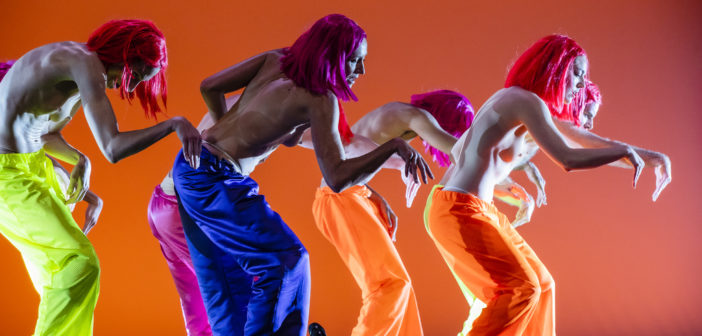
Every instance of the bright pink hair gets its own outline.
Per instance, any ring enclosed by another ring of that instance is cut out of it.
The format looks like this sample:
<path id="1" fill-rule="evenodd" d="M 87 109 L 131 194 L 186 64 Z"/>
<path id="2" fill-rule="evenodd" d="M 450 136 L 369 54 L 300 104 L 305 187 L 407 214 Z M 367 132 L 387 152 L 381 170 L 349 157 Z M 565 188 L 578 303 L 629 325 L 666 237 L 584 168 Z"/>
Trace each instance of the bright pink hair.
<path id="1" fill-rule="evenodd" d="M 112 20 L 102 25 L 91 34 L 88 40 L 87 45 L 90 50 L 95 52 L 106 68 L 115 65 L 124 66 L 121 78 L 120 97 L 131 102 L 135 93 L 127 92 L 132 78 L 132 68 L 137 62 L 141 62 L 150 67 L 160 67 L 161 71 L 151 79 L 140 84 L 135 90 L 142 106 L 148 116 L 155 117 L 157 112 L 161 111 L 157 96 L 160 95 L 165 108 L 167 97 L 167 89 L 165 71 L 168 65 L 166 43 L 164 35 L 152 22 L 143 20 Z"/>
<path id="2" fill-rule="evenodd" d="M 505 87 L 518 86 L 536 94 L 546 103 L 552 115 L 560 119 L 570 119 L 571 113 L 569 104 L 565 104 L 565 94 L 568 83 L 568 71 L 577 56 L 586 55 L 584 50 L 571 38 L 561 35 L 549 35 L 536 42 L 520 56 L 510 70 L 505 83 Z"/>
<path id="3" fill-rule="evenodd" d="M 572 110 L 570 114 L 572 117 L 572 122 L 577 126 L 581 126 L 580 121 L 580 115 L 584 110 L 587 104 L 592 103 L 602 104 L 602 97 L 599 89 L 597 85 L 592 82 L 588 80 L 586 84 L 584 89 L 579 91 L 574 98 L 572 104 Z"/>
<path id="4" fill-rule="evenodd" d="M 410 105 L 427 110 L 438 122 L 441 128 L 456 137 L 460 137 L 470 126 L 474 117 L 474 110 L 469 100 L 463 95 L 457 92 L 449 90 L 438 90 L 420 94 L 412 95 Z M 449 154 L 444 153 L 432 146 L 425 140 L 423 140 L 425 151 L 430 152 L 434 161 L 439 163 L 440 166 L 447 166 L 451 164 Z"/>
<path id="5" fill-rule="evenodd" d="M 297 85 L 315 94 L 324 94 L 330 89 L 340 100 L 347 101 L 352 99 L 356 102 L 357 98 L 346 81 L 345 65 L 347 60 L 366 37 L 365 31 L 352 20 L 341 14 L 331 14 L 320 19 L 296 40 L 293 45 L 285 49 L 284 56 L 281 60 L 281 71 Z M 340 104 L 339 132 L 346 143 L 353 137 Z"/>
<path id="6" fill-rule="evenodd" d="M 10 69 L 15 62 L 14 60 L 10 60 L 6 62 L 0 62 L 0 81 L 2 81 L 2 80 L 6 74 Z"/>

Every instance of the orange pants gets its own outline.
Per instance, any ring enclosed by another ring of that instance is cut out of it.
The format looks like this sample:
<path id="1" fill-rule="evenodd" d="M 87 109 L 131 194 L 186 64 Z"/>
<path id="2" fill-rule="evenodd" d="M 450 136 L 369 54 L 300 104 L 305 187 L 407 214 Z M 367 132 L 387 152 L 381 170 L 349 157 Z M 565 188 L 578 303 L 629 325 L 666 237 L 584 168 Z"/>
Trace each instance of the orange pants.
<path id="1" fill-rule="evenodd" d="M 378 208 L 369 200 L 370 190 L 364 186 L 353 186 L 340 193 L 335 193 L 328 187 L 318 188 L 313 205 L 313 216 L 320 231 L 335 247 L 362 291 L 363 305 L 356 325 L 351 335 L 401 335 L 416 336 L 423 335 L 415 296 L 409 276 L 389 235 Z"/>
<path id="2" fill-rule="evenodd" d="M 469 335 L 555 335 L 555 285 L 552 277 L 533 251 L 511 225 L 506 216 L 499 212 L 496 207 L 470 194 L 446 191 L 437 185 L 429 197 L 425 216 L 427 229 L 444 259 L 455 275 L 460 285 L 467 287 L 477 298 L 487 304 L 472 326 Z"/>

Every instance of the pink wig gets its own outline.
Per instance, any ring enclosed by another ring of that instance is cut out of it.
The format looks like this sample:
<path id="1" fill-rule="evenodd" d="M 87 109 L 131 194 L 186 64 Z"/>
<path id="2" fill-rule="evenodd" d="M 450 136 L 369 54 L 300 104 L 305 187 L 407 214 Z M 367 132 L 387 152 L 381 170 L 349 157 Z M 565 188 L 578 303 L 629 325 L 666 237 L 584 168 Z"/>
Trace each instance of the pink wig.
<path id="1" fill-rule="evenodd" d="M 15 62 L 14 60 L 10 60 L 6 62 L 0 62 L 0 81 L 2 81 L 2 80 L 6 74 L 10 69 Z"/>
<path id="2" fill-rule="evenodd" d="M 585 51 L 571 38 L 561 35 L 551 35 L 543 38 L 535 43 L 520 56 L 510 70 L 505 83 L 505 87 L 518 86 L 536 94 L 546 103 L 552 115 L 560 119 L 570 119 L 571 113 L 569 104 L 565 104 L 565 94 L 568 83 L 568 71 L 575 58 L 582 55 L 586 55 Z"/>
<path id="3" fill-rule="evenodd" d="M 124 66 L 121 78 L 120 97 L 131 102 L 135 94 L 127 91 L 132 77 L 132 67 L 138 62 L 143 62 L 146 66 L 162 68 L 158 74 L 150 80 L 142 83 L 136 88 L 136 94 L 148 116 L 154 117 L 161 109 L 158 103 L 157 95 L 161 96 L 162 103 L 166 106 L 167 90 L 165 75 L 165 71 L 168 65 L 165 37 L 162 33 L 152 22 L 143 20 L 113 20 L 104 24 L 92 33 L 88 40 L 87 45 L 90 50 L 96 52 L 106 69 L 114 65 Z"/>
<path id="4" fill-rule="evenodd" d="M 308 30 L 299 37 L 291 47 L 285 49 L 285 54 L 281 61 L 281 71 L 297 85 L 306 89 L 314 94 L 324 94 L 330 89 L 340 100 L 347 101 L 351 99 L 358 100 L 346 81 L 345 65 L 347 59 L 358 47 L 366 37 L 365 31 L 352 20 L 341 14 L 331 14 L 320 19 Z M 349 129 L 343 109 L 340 109 L 340 116 L 339 127 L 342 138 L 347 142 L 353 135 Z"/>
<path id="5" fill-rule="evenodd" d="M 474 110 L 469 100 L 463 95 L 457 92 L 446 90 L 438 90 L 420 94 L 411 95 L 411 105 L 427 110 L 438 122 L 441 128 L 456 137 L 460 137 L 470 126 L 474 117 Z M 432 146 L 425 140 L 423 140 L 425 151 L 430 152 L 434 161 L 439 163 L 440 166 L 448 166 L 451 162 L 448 154 L 444 153 Z"/>
<path id="6" fill-rule="evenodd" d="M 602 98 L 601 94 L 597 85 L 588 80 L 586 84 L 584 89 L 579 91 L 574 98 L 572 104 L 572 110 L 570 114 L 572 121 L 576 126 L 580 126 L 580 115 L 584 110 L 587 104 L 592 103 L 602 104 Z"/>

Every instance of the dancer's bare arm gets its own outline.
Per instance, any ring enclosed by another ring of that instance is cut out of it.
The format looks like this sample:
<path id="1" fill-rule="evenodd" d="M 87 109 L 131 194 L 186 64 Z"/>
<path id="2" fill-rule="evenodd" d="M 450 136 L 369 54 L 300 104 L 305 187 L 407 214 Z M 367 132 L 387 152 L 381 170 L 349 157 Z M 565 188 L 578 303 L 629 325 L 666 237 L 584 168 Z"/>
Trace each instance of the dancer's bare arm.
<path id="1" fill-rule="evenodd" d="M 457 141 L 457 138 L 447 132 L 441 128 L 437 120 L 431 116 L 427 111 L 419 111 L 415 108 L 407 114 L 410 116 L 408 123 L 409 128 L 415 132 L 422 139 L 430 144 L 430 145 L 444 153 L 448 154 L 452 163 L 455 163 L 455 159 L 451 153 L 451 150 Z"/>
<path id="2" fill-rule="evenodd" d="M 105 93 L 105 82 L 103 76 L 103 67 L 97 57 L 86 57 L 73 61 L 70 67 L 71 74 L 78 87 L 81 96 L 82 104 L 88 124 L 101 151 L 110 162 L 114 163 L 126 157 L 134 154 L 148 147 L 167 135 L 175 131 L 183 145 L 183 149 L 186 160 L 194 167 L 199 166 L 199 156 L 201 148 L 201 140 L 199 132 L 185 118 L 175 117 L 144 129 L 125 132 L 120 132 L 118 126 L 116 118 L 108 98 Z"/>
<path id="3" fill-rule="evenodd" d="M 228 110 L 224 94 L 238 90 L 248 85 L 256 76 L 265 63 L 268 56 L 273 57 L 273 55 L 281 52 L 276 50 L 260 54 L 234 65 L 211 76 L 202 81 L 200 87 L 201 93 L 210 113 L 215 121 L 219 120 Z"/>
<path id="4" fill-rule="evenodd" d="M 99 196 L 90 190 L 87 190 L 83 199 L 88 205 L 85 214 L 85 220 L 82 232 L 87 235 L 90 230 L 94 227 L 97 222 L 103 206 L 103 201 Z M 54 157 L 48 156 L 52 161 L 57 178 L 65 185 L 69 184 L 70 177 L 68 172 Z M 71 202 L 66 201 L 66 204 L 70 204 Z M 63 192 L 67 193 L 69 188 Z"/>
<path id="5" fill-rule="evenodd" d="M 396 234 L 398 226 L 398 218 L 385 199 L 378 193 L 366 183 L 366 187 L 371 191 L 371 195 L 369 196 L 369 200 L 376 205 L 380 213 L 383 218 L 387 230 L 390 237 L 393 242 L 396 241 Z"/>
<path id="6" fill-rule="evenodd" d="M 672 180 L 670 159 L 665 154 L 633 146 L 631 146 L 642 159 L 646 165 L 655 169 L 656 181 L 656 187 L 651 198 L 655 201 L 663 190 Z M 586 148 L 597 148 L 606 147 L 614 145 L 626 145 L 625 143 L 603 137 L 584 129 L 577 127 L 570 122 L 555 120 L 555 124 L 560 131 L 567 137 L 577 143 Z M 633 166 L 629 160 L 619 160 L 612 163 L 615 166 L 627 168 L 632 168 Z"/>
<path id="7" fill-rule="evenodd" d="M 632 147 L 625 144 L 616 144 L 603 148 L 570 148 L 561 134 L 556 127 L 544 102 L 534 95 L 528 96 L 523 95 L 519 97 L 515 97 L 508 102 L 509 106 L 499 107 L 496 103 L 495 108 L 501 110 L 515 121 L 524 124 L 541 149 L 553 160 L 566 170 L 595 168 L 624 158 L 629 160 L 635 166 L 635 172 L 633 184 L 635 186 L 644 163 Z"/>
<path id="8" fill-rule="evenodd" d="M 65 192 L 68 204 L 77 202 L 83 199 L 89 188 L 91 169 L 90 160 L 78 150 L 67 143 L 60 132 L 70 119 L 67 119 L 53 128 L 50 132 L 42 136 L 43 147 L 46 153 L 49 154 L 55 158 L 68 163 L 74 166 L 73 170 L 71 171 L 67 189 Z"/>
<path id="9" fill-rule="evenodd" d="M 397 153 L 406 163 L 405 174 L 411 174 L 415 180 L 419 180 L 417 170 L 421 176 L 423 182 L 427 183 L 427 175 L 433 178 L 429 167 L 419 154 L 400 138 L 393 139 L 379 146 L 374 150 L 364 155 L 351 159 L 347 159 L 343 149 L 337 127 L 339 115 L 337 99 L 332 93 L 323 96 L 315 97 L 310 112 L 311 134 L 315 152 L 323 177 L 332 190 L 338 192 L 351 185 L 364 184 L 383 164 L 392 154 Z"/>

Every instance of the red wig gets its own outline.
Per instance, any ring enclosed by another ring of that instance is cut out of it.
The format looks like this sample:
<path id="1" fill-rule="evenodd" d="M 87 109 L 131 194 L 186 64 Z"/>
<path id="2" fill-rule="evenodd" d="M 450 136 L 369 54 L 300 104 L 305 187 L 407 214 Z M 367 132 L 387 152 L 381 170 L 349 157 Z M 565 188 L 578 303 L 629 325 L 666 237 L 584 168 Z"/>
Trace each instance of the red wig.
<path id="1" fill-rule="evenodd" d="M 456 137 L 460 137 L 470 126 L 474 117 L 474 110 L 469 100 L 463 95 L 457 92 L 449 90 L 438 90 L 420 94 L 412 95 L 410 105 L 427 110 L 437 121 L 442 129 Z M 448 154 L 444 153 L 432 146 L 425 140 L 423 140 L 425 151 L 430 152 L 434 161 L 443 167 L 451 164 Z"/>
<path id="2" fill-rule="evenodd" d="M 120 97 L 131 102 L 135 94 L 127 91 L 132 77 L 132 68 L 136 63 L 141 62 L 150 67 L 160 67 L 161 71 L 151 79 L 140 84 L 135 91 L 147 116 L 156 117 L 156 113 L 161 111 L 157 98 L 158 94 L 166 107 L 167 89 L 165 75 L 165 71 L 168 65 L 166 45 L 164 34 L 151 22 L 143 20 L 113 20 L 102 25 L 90 35 L 87 45 L 90 50 L 95 52 L 106 68 L 115 65 L 124 66 L 121 78 Z"/>
<path id="3" fill-rule="evenodd" d="M 347 60 L 366 37 L 365 31 L 352 20 L 341 14 L 331 14 L 320 19 L 296 40 L 293 45 L 285 49 L 284 56 L 281 60 L 281 71 L 297 85 L 306 89 L 314 94 L 324 94 L 329 90 L 333 92 L 339 100 L 340 113 L 339 120 L 339 131 L 342 138 L 347 144 L 353 136 L 340 103 L 352 99 L 356 102 L 357 98 L 346 81 L 345 65 Z"/>
<path id="4" fill-rule="evenodd" d="M 14 60 L 10 60 L 6 62 L 0 62 L 0 81 L 2 81 L 2 80 L 11 67 L 15 62 Z"/>
<path id="5" fill-rule="evenodd" d="M 571 116 L 569 104 L 565 104 L 565 94 L 568 83 L 568 71 L 577 56 L 586 56 L 585 51 L 571 38 L 561 35 L 551 35 L 543 38 L 535 43 L 520 56 L 510 70 L 505 83 L 505 87 L 518 86 L 536 94 L 546 103 L 552 115 L 560 119 L 565 119 L 569 120 Z"/>
<path id="6" fill-rule="evenodd" d="M 601 94 L 597 85 L 588 80 L 586 84 L 584 89 L 579 91 L 574 98 L 572 104 L 571 103 L 572 110 L 570 114 L 572 117 L 572 122 L 577 126 L 581 126 L 580 121 L 580 115 L 584 110 L 587 104 L 592 103 L 602 104 L 602 98 Z"/>

